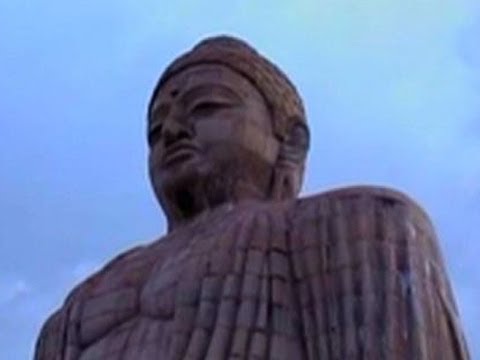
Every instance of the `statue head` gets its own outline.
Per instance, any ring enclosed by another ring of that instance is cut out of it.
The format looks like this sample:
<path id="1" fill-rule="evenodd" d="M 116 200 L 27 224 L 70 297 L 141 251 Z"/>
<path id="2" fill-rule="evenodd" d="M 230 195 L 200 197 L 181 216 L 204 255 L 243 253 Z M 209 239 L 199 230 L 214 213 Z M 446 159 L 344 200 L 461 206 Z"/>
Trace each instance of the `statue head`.
<path id="1" fill-rule="evenodd" d="M 309 143 L 309 135 L 302 102 L 294 86 L 280 70 L 243 41 L 228 36 L 220 36 L 203 40 L 190 51 L 176 59 L 163 73 L 153 93 L 148 110 L 149 172 L 154 191 L 166 214 L 170 230 L 180 223 L 204 211 L 225 203 L 236 203 L 250 199 L 277 201 L 292 199 L 298 195 L 302 182 L 306 155 Z"/>

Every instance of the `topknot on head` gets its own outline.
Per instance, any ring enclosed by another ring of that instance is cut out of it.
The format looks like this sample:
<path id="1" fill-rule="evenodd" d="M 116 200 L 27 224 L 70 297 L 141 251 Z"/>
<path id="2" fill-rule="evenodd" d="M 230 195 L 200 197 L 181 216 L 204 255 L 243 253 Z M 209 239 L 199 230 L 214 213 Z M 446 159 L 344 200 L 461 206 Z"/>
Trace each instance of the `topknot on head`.
<path id="1" fill-rule="evenodd" d="M 247 52 L 250 52 L 258 56 L 258 52 L 251 46 L 247 42 L 243 40 L 230 35 L 218 35 L 216 36 L 208 37 L 202 40 L 193 47 L 191 51 L 194 51 L 204 47 L 218 47 L 234 49 L 237 51 L 240 49 Z"/>

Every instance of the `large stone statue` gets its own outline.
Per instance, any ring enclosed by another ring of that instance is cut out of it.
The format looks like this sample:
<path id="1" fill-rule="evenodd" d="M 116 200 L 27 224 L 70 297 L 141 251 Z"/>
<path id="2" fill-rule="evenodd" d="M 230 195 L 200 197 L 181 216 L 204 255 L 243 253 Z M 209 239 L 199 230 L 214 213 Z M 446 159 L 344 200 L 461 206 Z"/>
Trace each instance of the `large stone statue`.
<path id="1" fill-rule="evenodd" d="M 123 253 L 74 289 L 61 308 L 48 319 L 39 336 L 35 358 L 41 360 L 262 359 L 371 359 L 432 360 L 469 358 L 445 268 L 432 226 L 426 214 L 408 197 L 394 190 L 365 186 L 339 189 L 298 200 L 309 142 L 309 134 L 302 102 L 293 85 L 279 69 L 242 41 L 223 36 L 204 40 L 169 66 L 161 77 L 150 102 L 148 114 L 149 167 L 153 189 L 168 219 L 168 233 L 159 240 Z"/>

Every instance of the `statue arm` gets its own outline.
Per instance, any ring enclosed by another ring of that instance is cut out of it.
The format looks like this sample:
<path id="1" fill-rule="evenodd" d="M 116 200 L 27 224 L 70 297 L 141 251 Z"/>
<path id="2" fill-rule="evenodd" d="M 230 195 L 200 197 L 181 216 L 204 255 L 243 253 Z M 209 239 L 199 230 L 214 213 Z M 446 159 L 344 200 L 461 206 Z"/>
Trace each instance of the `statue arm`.
<path id="1" fill-rule="evenodd" d="M 82 296 L 87 287 L 86 282 L 79 285 L 72 290 L 64 302 L 63 306 L 52 314 L 46 321 L 40 331 L 34 350 L 34 360 L 38 360 L 69 359 L 73 360 L 78 358 L 79 350 L 78 336 L 79 322 L 79 312 Z"/>
<path id="2" fill-rule="evenodd" d="M 354 354 L 366 354 L 368 358 L 386 358 L 390 354 L 396 354 L 401 358 L 432 358 L 469 359 L 459 324 L 457 311 L 434 229 L 427 215 L 415 202 L 405 195 L 390 189 L 364 186 L 337 190 L 302 200 L 298 203 L 299 214 L 292 238 L 295 275 L 300 280 L 298 288 L 299 302 L 303 308 L 304 324 L 308 324 L 309 332 L 316 335 L 307 337 L 311 341 L 309 349 L 336 353 L 339 358 L 348 358 Z M 341 345 L 329 348 L 321 343 Z"/>

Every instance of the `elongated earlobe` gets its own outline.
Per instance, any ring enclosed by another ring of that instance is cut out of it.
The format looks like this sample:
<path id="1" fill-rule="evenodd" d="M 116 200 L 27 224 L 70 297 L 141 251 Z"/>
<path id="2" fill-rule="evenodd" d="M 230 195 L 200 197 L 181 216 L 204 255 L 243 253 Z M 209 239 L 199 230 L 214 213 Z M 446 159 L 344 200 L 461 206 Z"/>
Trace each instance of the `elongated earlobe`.
<path id="1" fill-rule="evenodd" d="M 296 169 L 288 168 L 281 166 L 275 168 L 273 175 L 272 190 L 272 195 L 271 193 L 272 200 L 280 201 L 294 198 L 297 196 L 300 189 L 301 188 L 302 176 Z"/>
<path id="2" fill-rule="evenodd" d="M 283 142 L 281 143 L 273 175 L 271 195 L 272 199 L 280 201 L 295 198 L 300 191 L 302 185 L 303 179 L 304 164 L 309 146 L 309 132 L 307 127 L 302 121 L 291 121 L 291 125 Z"/>

